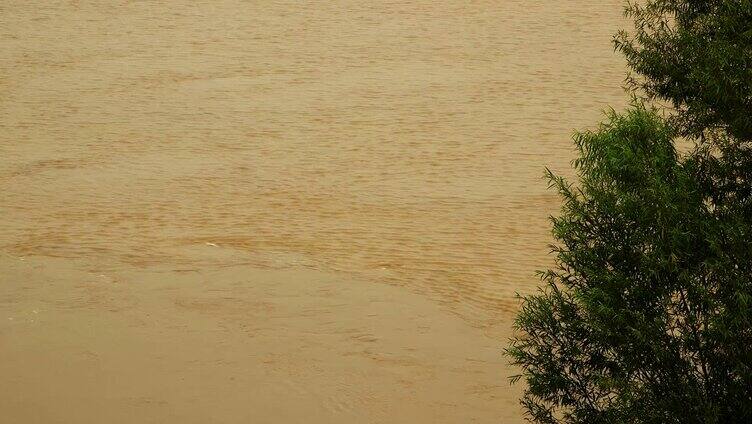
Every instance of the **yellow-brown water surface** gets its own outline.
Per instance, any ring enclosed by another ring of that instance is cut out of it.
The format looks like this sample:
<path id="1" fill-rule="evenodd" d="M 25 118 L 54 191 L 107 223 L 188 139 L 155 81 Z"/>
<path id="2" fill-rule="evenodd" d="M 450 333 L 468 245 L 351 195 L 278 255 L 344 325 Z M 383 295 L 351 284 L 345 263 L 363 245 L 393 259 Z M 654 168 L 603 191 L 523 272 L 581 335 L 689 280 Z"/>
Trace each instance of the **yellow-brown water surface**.
<path id="1" fill-rule="evenodd" d="M 254 275 L 255 281 L 294 282 L 287 292 L 334 274 L 338 283 L 327 287 L 344 304 L 369 304 L 366 294 L 376 289 L 375 299 L 400 297 L 438 305 L 436 322 L 453 322 L 468 348 L 489 349 L 484 367 L 461 368 L 468 354 L 456 351 L 457 370 L 434 354 L 384 361 L 377 348 L 369 350 L 372 361 L 339 375 L 336 367 L 304 381 L 303 387 L 325 386 L 324 377 L 345 379 L 328 388 L 342 399 L 317 403 L 298 391 L 302 403 L 261 413 L 229 414 L 210 422 L 292 422 L 305 418 L 320 422 L 398 422 L 389 412 L 395 403 L 413 403 L 409 422 L 458 422 L 451 412 L 462 411 L 463 423 L 520 419 L 513 401 L 518 392 L 504 381 L 507 368 L 499 354 L 516 307 L 512 294 L 533 289 L 535 269 L 548 265 L 548 217 L 559 204 L 542 179 L 544 165 L 565 172 L 573 155 L 569 134 L 576 128 L 593 127 L 605 107 L 623 105 L 624 64 L 609 44 L 611 35 L 623 25 L 619 0 L 525 1 L 202 1 L 3 1 L 0 8 L 0 250 L 8 259 L 1 262 L 0 311 L 0 322 L 0 359 L 13 362 L 22 392 L 5 405 L 30 422 L 29 413 L 52 400 L 33 395 L 35 388 L 58 378 L 46 374 L 31 382 L 23 380 L 23 367 L 50 363 L 51 358 L 23 361 L 54 346 L 75 356 L 89 342 L 53 341 L 18 323 L 43 298 L 51 321 L 63 310 L 101 311 L 72 321 L 124 324 L 133 311 L 151 310 L 149 282 L 183 281 L 187 273 L 206 273 L 205 283 L 230 294 L 209 300 L 195 286 L 164 301 L 224 322 L 241 320 L 248 296 L 281 302 L 277 291 L 232 292 L 229 275 Z M 127 421 L 129 406 L 142 413 L 140 422 L 184 422 L 212 415 L 170 415 L 154 392 L 138 407 L 111 399 L 109 419 Z M 133 286 L 93 292 L 83 286 L 81 297 L 62 301 L 88 275 Z M 400 309 L 381 312 L 381 340 L 396 332 L 384 322 L 411 322 L 411 300 Z M 304 313 L 287 304 L 300 320 L 267 325 L 290 337 L 312 331 Z M 450 386 L 457 380 L 468 384 L 460 393 L 431 392 L 431 402 L 420 400 L 435 376 Z M 412 398 L 389 399 L 394 384 L 414 378 L 425 382 Z M 355 397 L 348 380 L 380 384 L 382 398 Z M 406 374 L 379 379 L 366 371 L 389 365 Z M 448 374 L 422 374 L 433 361 L 446 364 Z M 296 391 L 283 389 L 277 374 L 268 384 L 279 389 L 277 400 Z M 198 405 L 181 396 L 162 400 L 168 405 Z M 159 383 L 133 378 L 132 392 Z M 89 379 L 93 387 L 118 372 L 104 372 Z M 133 333 L 133 339 L 142 342 L 163 333 Z M 71 422 L 97 421 L 92 416 L 64 415 Z M 176 346 L 193 343 L 187 334 L 170 339 Z M 301 354 L 287 361 L 301 366 L 312 357 Z M 80 402 L 96 397 L 96 390 L 81 390 Z M 14 261 L 31 257 L 36 261 L 26 269 Z M 342 312 L 358 323 L 358 308 Z M 237 353 L 254 348 L 237 340 Z M 355 280 L 363 290 L 349 298 Z M 384 350 L 405 347 L 395 339 Z M 269 376 L 259 369 L 254 385 Z M 431 352 L 430 342 L 414 347 Z M 36 283 L 25 289 L 19 278 Z M 321 406 L 320 416 L 306 413 Z"/>

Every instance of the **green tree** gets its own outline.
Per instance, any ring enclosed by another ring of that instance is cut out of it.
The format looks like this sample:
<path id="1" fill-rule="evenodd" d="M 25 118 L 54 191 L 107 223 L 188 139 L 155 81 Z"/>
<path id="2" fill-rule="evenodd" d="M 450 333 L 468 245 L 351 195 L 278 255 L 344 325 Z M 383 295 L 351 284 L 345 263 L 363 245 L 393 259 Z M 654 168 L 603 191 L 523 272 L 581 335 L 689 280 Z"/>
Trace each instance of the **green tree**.
<path id="1" fill-rule="evenodd" d="M 706 163 L 702 151 L 682 159 L 674 149 L 673 132 L 654 111 L 637 105 L 622 115 L 611 113 L 597 131 L 576 134 L 575 140 L 580 155 L 574 164 L 580 181 L 576 187 L 557 175 L 549 175 L 552 187 L 558 190 L 564 202 L 561 215 L 553 220 L 557 268 L 543 272 L 544 290 L 526 298 L 515 324 L 518 334 L 507 351 L 522 371 L 528 386 L 522 402 L 533 421 L 543 423 L 569 422 L 576 423 L 717 423 L 750 422 L 752 418 L 752 258 L 750 220 L 736 211 L 721 210 L 708 204 L 699 174 Z"/>
<path id="2" fill-rule="evenodd" d="M 684 136 L 701 136 L 709 130 L 722 129 L 739 140 L 752 141 L 752 121 L 749 116 L 752 111 L 752 0 L 647 0 L 627 2 L 626 14 L 634 20 L 635 30 L 630 34 L 625 31 L 620 32 L 615 39 L 617 48 L 625 55 L 629 66 L 635 74 L 630 80 L 633 88 L 638 89 L 650 99 L 667 102 L 677 109 L 672 121 Z"/>
<path id="3" fill-rule="evenodd" d="M 632 71 L 631 88 L 644 100 L 671 104 L 667 120 L 663 111 L 637 102 L 623 114 L 611 113 L 596 131 L 577 133 L 574 140 L 580 154 L 573 164 L 579 180 L 574 184 L 549 172 L 549 183 L 563 198 L 561 215 L 552 219 L 556 267 L 541 273 L 543 286 L 537 294 L 526 297 L 515 322 L 517 332 L 506 352 L 523 372 L 512 380 L 524 378 L 527 386 L 522 402 L 532 422 L 547 423 L 752 423 L 752 146 L 752 0 L 647 0 L 626 5 L 627 14 L 636 20 L 634 34 L 621 33 L 616 38 L 617 48 L 623 52 Z M 696 145 L 690 152 L 679 155 L 674 142 L 680 135 Z"/>

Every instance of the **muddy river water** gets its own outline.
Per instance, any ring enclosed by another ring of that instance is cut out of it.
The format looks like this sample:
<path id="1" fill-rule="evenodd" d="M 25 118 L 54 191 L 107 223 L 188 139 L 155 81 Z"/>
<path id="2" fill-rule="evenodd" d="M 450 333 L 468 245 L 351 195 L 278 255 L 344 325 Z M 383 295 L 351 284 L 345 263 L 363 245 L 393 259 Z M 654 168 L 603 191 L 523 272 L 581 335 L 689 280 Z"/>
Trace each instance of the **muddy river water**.
<path id="1" fill-rule="evenodd" d="M 0 6 L 0 370 L 0 410 L 14 422 L 199 422 L 448 422 L 520 422 L 519 387 L 510 387 L 505 377 L 513 372 L 501 355 L 517 305 L 514 294 L 535 289 L 534 270 L 550 264 L 548 216 L 559 208 L 542 177 L 545 165 L 566 174 L 573 155 L 570 133 L 596 124 L 604 107 L 623 107 L 624 63 L 611 47 L 610 36 L 623 25 L 620 1 L 239 1 L 24 1 L 4 0 Z"/>

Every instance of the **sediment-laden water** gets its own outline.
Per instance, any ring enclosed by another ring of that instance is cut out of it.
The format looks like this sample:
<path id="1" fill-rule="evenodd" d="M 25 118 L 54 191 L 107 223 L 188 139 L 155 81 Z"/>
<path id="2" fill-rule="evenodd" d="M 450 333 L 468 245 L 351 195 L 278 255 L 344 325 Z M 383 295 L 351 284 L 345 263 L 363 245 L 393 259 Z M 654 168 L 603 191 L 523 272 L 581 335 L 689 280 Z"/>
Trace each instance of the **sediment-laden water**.
<path id="1" fill-rule="evenodd" d="M 210 273 L 237 266 L 262 273 L 294 271 L 296 285 L 324 274 L 338 276 L 337 284 L 392 285 L 387 293 L 427 299 L 477 334 L 483 346 L 497 346 L 506 337 L 516 305 L 513 293 L 530 291 L 537 284 L 533 272 L 550 263 L 548 217 L 559 205 L 542 178 L 544 166 L 566 173 L 573 154 L 570 136 L 574 129 L 595 126 L 604 108 L 623 105 L 624 62 L 612 50 L 609 37 L 622 25 L 620 1 L 182 1 L 3 1 L 0 9 L 0 251 L 9 258 L 31 258 L 48 271 L 27 279 L 55 285 L 54 269 L 68 262 L 70 282 L 78 272 L 117 277 L 145 291 L 156 269 L 177 282 L 187 272 Z M 494 404 L 509 391 L 502 375 L 481 378 L 500 383 L 492 392 L 466 389 L 453 400 L 455 410 L 483 401 L 488 409 L 465 418 L 483 422 L 494 416 Z M 199 308 L 220 320 L 242 312 L 237 299 L 253 294 L 242 292 Z M 0 328 L 0 356 L 27 355 L 35 350 L 7 350 L 10 344 L 31 336 L 17 327 Z M 406 380 L 421 374 L 434 357 L 428 354 L 398 364 Z M 6 288 L 6 307 L 18 313 L 33 300 Z M 448 382 L 498 370 L 492 366 L 442 380 Z M 26 274 L 4 262 L 4 276 Z M 320 422 L 331 422 L 338 408 L 328 408 Z M 347 386 L 331 390 L 344 395 L 339 404 L 347 406 Z M 14 404 L 21 415 L 29 398 L 30 394 Z M 280 301 L 271 289 L 260 296 Z M 228 284 L 223 273 L 210 283 Z M 311 376 L 309 387 L 326 384 Z M 182 299 L 189 306 L 202 301 Z"/>

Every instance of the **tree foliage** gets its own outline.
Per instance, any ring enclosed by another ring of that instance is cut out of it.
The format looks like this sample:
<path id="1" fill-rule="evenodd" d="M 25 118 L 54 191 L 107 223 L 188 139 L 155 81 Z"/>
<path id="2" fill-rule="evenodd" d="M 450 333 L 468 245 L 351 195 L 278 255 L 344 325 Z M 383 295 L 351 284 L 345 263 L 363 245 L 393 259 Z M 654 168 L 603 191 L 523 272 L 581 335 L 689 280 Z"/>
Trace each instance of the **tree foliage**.
<path id="1" fill-rule="evenodd" d="M 674 121 L 683 135 L 698 136 L 709 129 L 723 129 L 738 140 L 752 140 L 752 121 L 749 116 L 752 111 L 752 0 L 649 0 L 627 2 L 626 14 L 634 20 L 635 30 L 630 34 L 623 30 L 616 37 L 616 46 L 625 56 L 629 66 L 636 75 L 631 81 L 633 88 L 639 88 L 651 99 L 666 101 L 678 110 Z"/>
<path id="2" fill-rule="evenodd" d="M 543 285 L 539 293 L 525 297 L 515 323 L 516 334 L 506 352 L 523 372 L 512 380 L 524 379 L 527 386 L 522 402 L 532 422 L 544 423 L 752 423 L 752 144 L 752 0 L 646 0 L 627 5 L 627 14 L 635 19 L 636 33 L 617 35 L 617 48 L 623 52 L 636 76 L 632 87 L 648 100 L 667 101 L 675 107 L 665 120 L 663 110 L 636 101 L 625 113 L 611 112 L 597 130 L 577 133 L 574 138 L 579 157 L 572 163 L 578 176 L 575 184 L 549 172 L 550 187 L 558 191 L 563 201 L 561 213 L 553 221 L 555 268 L 540 273 Z M 681 136 L 694 143 L 694 149 L 684 154 L 676 153 L 676 139 Z"/>
<path id="3" fill-rule="evenodd" d="M 522 402 L 536 423 L 568 422 L 599 423 L 635 422 L 646 423 L 727 423 L 752 421 L 752 279 L 752 255 L 749 219 L 741 211 L 711 207 L 698 174 L 704 161 L 681 157 L 675 152 L 671 131 L 654 111 L 637 105 L 623 115 L 612 113 L 597 131 L 576 134 L 575 141 L 580 155 L 574 164 L 580 178 L 577 188 L 559 176 L 550 175 L 551 186 L 558 190 L 564 202 L 561 215 L 553 220 L 557 268 L 542 273 L 545 288 L 538 294 L 527 297 L 516 321 L 516 329 L 523 334 L 514 339 L 508 353 L 522 369 L 529 387 Z"/>

